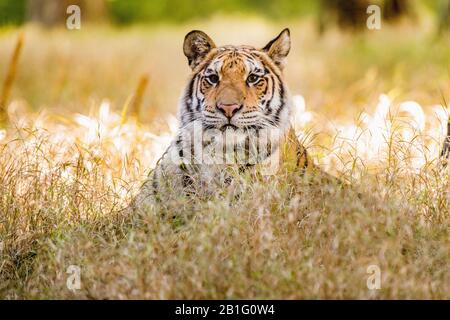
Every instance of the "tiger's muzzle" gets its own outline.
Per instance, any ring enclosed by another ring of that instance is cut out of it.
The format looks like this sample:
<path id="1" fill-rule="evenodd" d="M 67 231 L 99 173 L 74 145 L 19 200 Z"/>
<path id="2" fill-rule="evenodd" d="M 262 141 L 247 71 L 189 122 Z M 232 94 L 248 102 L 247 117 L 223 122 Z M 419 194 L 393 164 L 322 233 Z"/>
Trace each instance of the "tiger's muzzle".
<path id="1" fill-rule="evenodd" d="M 228 119 L 229 120 L 240 110 L 244 107 L 243 106 L 238 104 L 218 104 L 217 107 L 217 109 L 225 115 Z"/>

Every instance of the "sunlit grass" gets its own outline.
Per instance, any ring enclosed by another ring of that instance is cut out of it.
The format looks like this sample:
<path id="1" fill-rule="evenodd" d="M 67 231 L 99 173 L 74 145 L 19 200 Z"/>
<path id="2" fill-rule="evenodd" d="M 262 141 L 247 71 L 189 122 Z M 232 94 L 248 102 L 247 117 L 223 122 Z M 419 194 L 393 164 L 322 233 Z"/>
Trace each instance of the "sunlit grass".
<path id="1" fill-rule="evenodd" d="M 414 61 L 422 72 L 378 70 L 377 66 L 389 65 L 400 59 L 395 53 L 382 57 L 381 39 L 368 44 L 374 50 L 372 66 L 357 73 L 356 67 L 365 65 L 358 53 L 342 54 L 362 45 L 339 34 L 328 34 L 321 44 L 307 32 L 298 31 L 297 40 L 305 49 L 294 48 L 287 73 L 294 104 L 292 123 L 300 139 L 307 145 L 316 163 L 349 183 L 349 187 L 342 189 L 330 183 L 325 185 L 293 175 L 272 176 L 261 182 L 247 183 L 245 192 L 238 200 L 227 194 L 192 203 L 177 195 L 164 207 L 177 215 L 177 220 L 166 219 L 158 211 L 129 216 L 118 213 L 131 199 L 169 143 L 177 128 L 175 104 L 188 70 L 179 48 L 185 28 L 151 31 L 147 44 L 140 29 L 108 35 L 111 30 L 103 30 L 91 38 L 84 33 L 67 40 L 66 54 L 56 55 L 69 61 L 62 85 L 50 67 L 56 50 L 64 50 L 55 41 L 65 38 L 63 31 L 48 32 L 56 38 L 45 39 L 46 32 L 32 29 L 25 37 L 25 52 L 12 100 L 8 107 L 10 125 L 0 132 L 0 296 L 7 298 L 390 298 L 449 298 L 450 224 L 448 169 L 442 167 L 439 158 L 449 112 L 441 96 L 448 97 L 448 80 L 438 45 L 430 49 L 436 55 L 419 53 L 404 58 L 403 64 Z M 142 76 L 150 73 L 149 89 L 143 105 L 141 121 L 122 112 Z M 69 265 L 81 266 L 81 289 L 72 293 L 66 286 Z M 366 285 L 369 265 L 379 265 L 382 275 L 381 290 L 369 290 Z M 237 38 L 236 42 L 264 42 L 259 31 L 273 28 L 255 21 L 248 34 Z M 48 91 L 34 83 L 47 68 Z M 224 23 L 215 21 L 205 26 L 222 32 Z M 403 45 L 414 47 L 417 40 L 405 38 Z M 320 46 L 336 49 L 340 54 L 329 51 L 318 53 Z M 232 30 L 221 35 L 222 39 L 232 39 L 235 35 Z M 436 76 L 438 89 L 430 83 L 429 76 Z M 149 39 L 165 39 L 158 46 Z M 147 59 L 159 59 L 148 68 Z M 68 53 L 79 47 L 80 56 Z M 33 56 L 30 48 L 43 48 Z M 105 50 L 92 45 L 99 40 Z M 48 108 L 42 108 L 43 101 L 49 101 Z M 31 66 L 27 75 L 23 66 Z M 126 38 L 128 45 L 118 45 Z"/>

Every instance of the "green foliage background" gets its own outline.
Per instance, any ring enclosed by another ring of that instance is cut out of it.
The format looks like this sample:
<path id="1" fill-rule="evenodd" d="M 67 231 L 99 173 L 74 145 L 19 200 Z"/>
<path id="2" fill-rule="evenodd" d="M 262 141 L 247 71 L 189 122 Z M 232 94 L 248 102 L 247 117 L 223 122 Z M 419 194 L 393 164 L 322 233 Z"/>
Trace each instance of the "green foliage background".
<path id="1" fill-rule="evenodd" d="M 289 17 L 311 13 L 317 11 L 320 1 L 302 0 L 304 1 L 282 0 L 275 1 L 271 0 L 152 0 L 148 1 L 140 0 L 107 0 L 106 3 L 108 13 L 114 22 L 121 24 L 127 24 L 137 22 L 151 23 L 163 21 L 176 22 L 180 22 L 192 19 L 206 17 L 216 13 L 233 13 L 260 14 L 272 18 Z M 27 0 L 0 0 L 0 25 L 11 24 L 20 24 L 25 21 Z"/>
<path id="2" fill-rule="evenodd" d="M 82 9 L 86 1 L 103 1 L 106 7 L 106 13 L 112 21 L 118 24 L 143 23 L 152 23 L 164 21 L 171 22 L 182 22 L 187 20 L 205 18 L 215 14 L 228 13 L 255 14 L 271 19 L 282 19 L 300 17 L 307 15 L 319 16 L 321 12 L 334 0 L 74 0 L 70 3 L 81 4 Z M 0 25 L 19 25 L 26 21 L 27 2 L 32 0 L 0 0 Z M 444 9 L 450 0 L 415 0 L 415 4 L 420 4 L 420 8 L 433 11 L 435 15 L 439 15 Z M 66 1 L 64 0 L 52 0 L 56 1 Z"/>
<path id="3" fill-rule="evenodd" d="M 128 23 L 136 21 L 149 22 L 164 20 L 175 21 L 184 21 L 190 19 L 204 17 L 216 13 L 252 13 L 264 15 L 273 18 L 290 17 L 314 12 L 317 8 L 320 1 L 264 0 L 209 0 L 205 1 L 191 0 L 156 0 L 144 2 L 140 0 L 112 0 L 108 2 L 113 19 L 120 23 Z"/>
<path id="4" fill-rule="evenodd" d="M 228 13 L 232 12 L 234 13 L 239 12 L 260 14 L 271 17 L 276 18 L 298 15 L 315 11 L 318 6 L 320 1 L 303 0 L 301 1 L 285 0 L 176 0 L 152 0 L 148 1 L 140 0 L 106 0 L 108 12 L 114 21 L 120 23 L 168 21 L 178 22 L 222 12 Z M 0 24 L 20 24 L 24 22 L 26 10 L 26 0 L 0 0 Z"/>
<path id="5" fill-rule="evenodd" d="M 26 0 L 0 0 L 0 25 L 15 24 L 20 24 L 25 21 L 26 13 Z"/>

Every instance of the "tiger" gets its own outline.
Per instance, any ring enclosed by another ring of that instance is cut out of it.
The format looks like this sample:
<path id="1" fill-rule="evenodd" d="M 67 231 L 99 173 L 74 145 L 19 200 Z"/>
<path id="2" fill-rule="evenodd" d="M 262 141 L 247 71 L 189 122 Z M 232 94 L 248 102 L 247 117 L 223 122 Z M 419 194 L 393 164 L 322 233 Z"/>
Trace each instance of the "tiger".
<path id="1" fill-rule="evenodd" d="M 300 143 L 290 125 L 291 98 L 283 73 L 291 46 L 290 30 L 286 27 L 280 34 L 261 48 L 245 45 L 233 45 L 217 46 L 211 38 L 203 31 L 193 30 L 184 37 L 183 50 L 192 71 L 179 101 L 178 111 L 179 129 L 173 140 L 145 181 L 139 192 L 130 205 L 133 210 L 145 207 L 156 201 L 163 202 L 174 196 L 184 195 L 209 196 L 233 183 L 239 175 L 250 171 L 276 173 L 286 159 L 300 174 L 316 168 L 310 158 L 305 147 Z"/>

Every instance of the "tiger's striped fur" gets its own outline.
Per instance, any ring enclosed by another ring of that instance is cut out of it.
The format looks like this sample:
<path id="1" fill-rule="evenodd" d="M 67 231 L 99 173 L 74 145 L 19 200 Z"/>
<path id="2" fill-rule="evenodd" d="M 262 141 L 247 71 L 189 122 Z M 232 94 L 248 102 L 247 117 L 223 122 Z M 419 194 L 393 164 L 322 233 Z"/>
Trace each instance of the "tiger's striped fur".
<path id="1" fill-rule="evenodd" d="M 157 200 L 164 201 L 172 196 L 191 194 L 199 196 L 209 196 L 221 188 L 230 185 L 236 176 L 243 172 L 256 172 L 261 165 L 267 163 L 278 165 L 283 157 L 294 156 L 294 166 L 300 173 L 313 167 L 305 149 L 299 142 L 289 125 L 290 105 L 289 91 L 283 77 L 282 72 L 290 47 L 290 30 L 285 29 L 262 49 L 246 46 L 227 46 L 217 47 L 207 35 L 200 31 L 193 31 L 186 35 L 184 46 L 184 52 L 193 71 L 180 100 L 179 107 L 180 128 L 177 135 L 150 175 L 131 205 L 134 209 L 143 207 Z M 220 151 L 231 149 L 231 153 L 225 152 L 221 156 Z M 227 161 L 230 154 L 233 161 Z"/>

